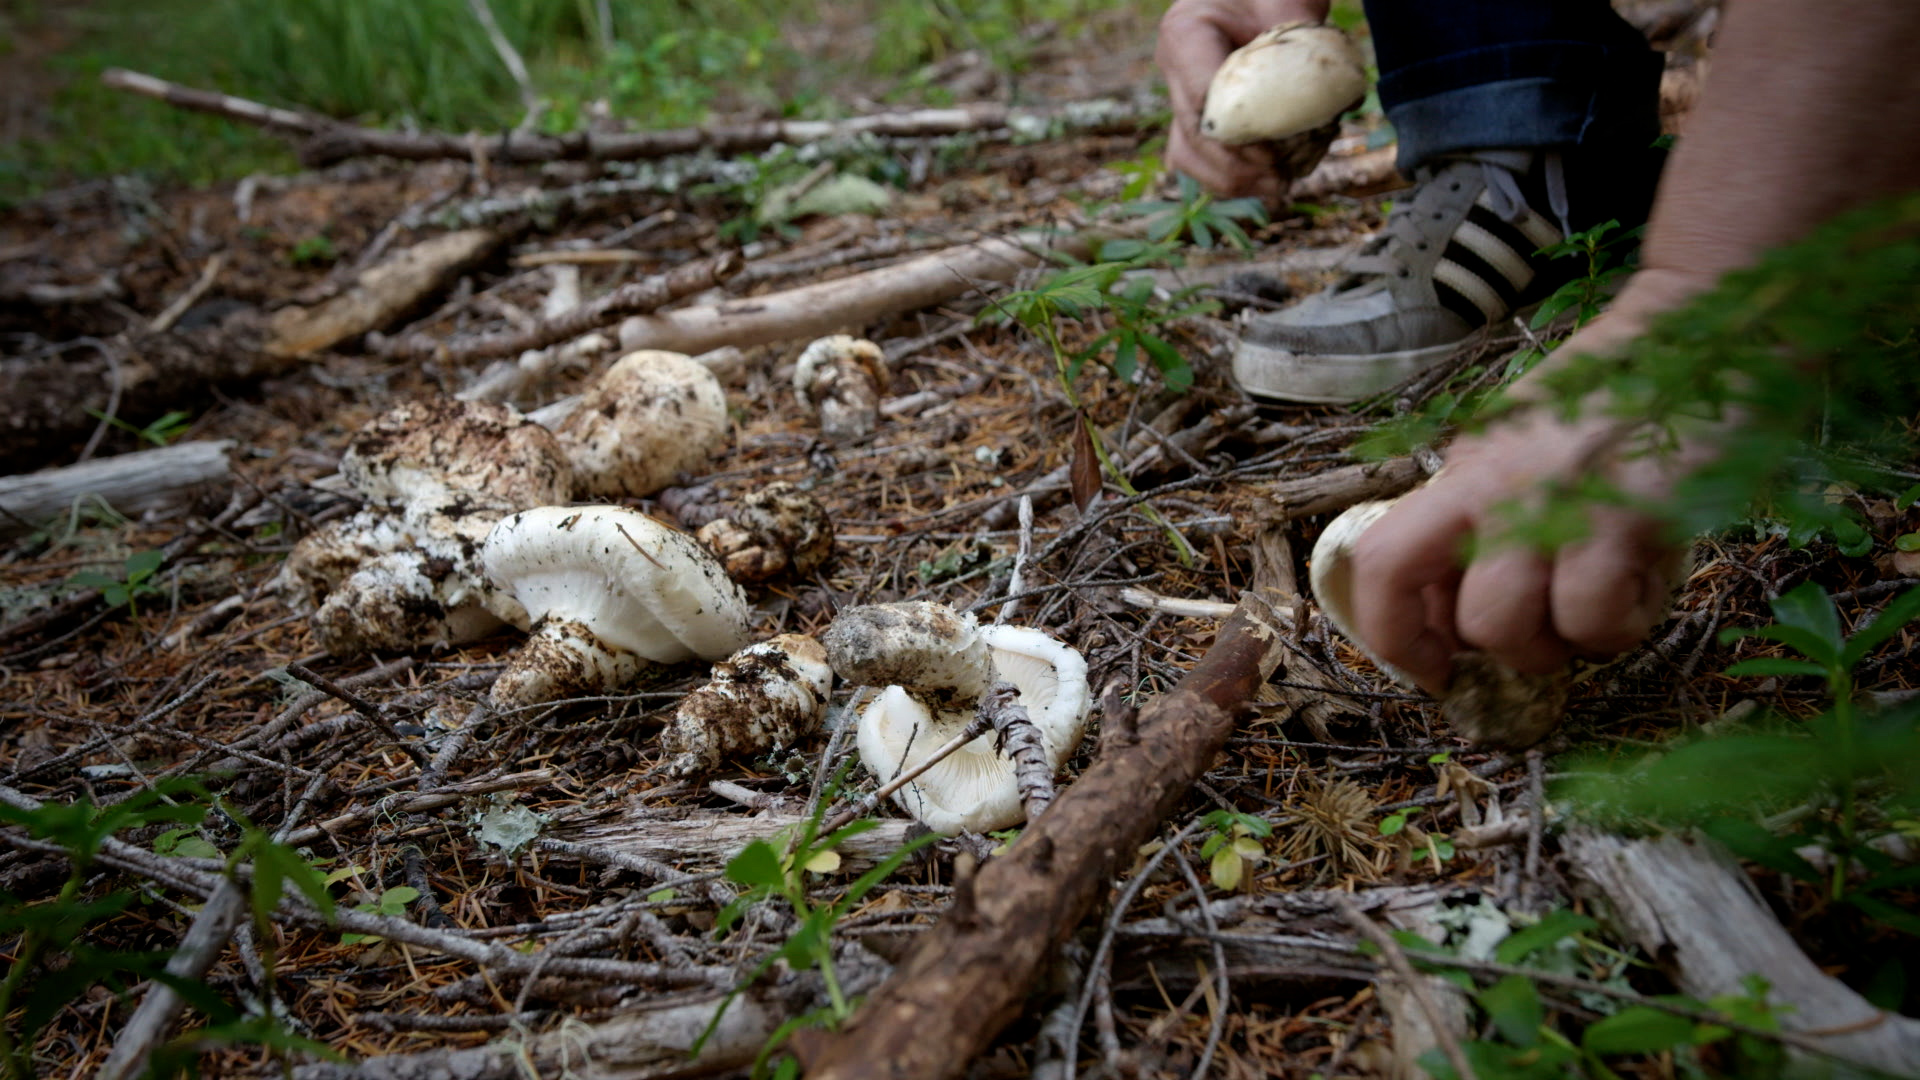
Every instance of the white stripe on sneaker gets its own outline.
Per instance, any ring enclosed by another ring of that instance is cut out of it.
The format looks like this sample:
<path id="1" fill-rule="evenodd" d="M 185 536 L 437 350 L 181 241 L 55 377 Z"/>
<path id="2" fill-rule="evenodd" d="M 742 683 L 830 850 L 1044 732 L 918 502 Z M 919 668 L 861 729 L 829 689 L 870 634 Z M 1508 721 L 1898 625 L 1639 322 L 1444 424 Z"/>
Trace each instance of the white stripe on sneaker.
<path id="1" fill-rule="evenodd" d="M 1516 252 L 1501 238 L 1468 219 L 1457 228 L 1452 239 L 1485 261 L 1507 279 L 1516 294 L 1524 291 L 1534 278 L 1534 270 L 1520 253 Z"/>
<path id="2" fill-rule="evenodd" d="M 1559 228 L 1549 220 L 1529 209 L 1522 216 L 1519 221 L 1510 222 L 1540 249 L 1562 242 L 1564 237 Z"/>
<path id="3" fill-rule="evenodd" d="M 1508 309 L 1497 293 L 1478 276 L 1450 259 L 1442 258 L 1436 264 L 1433 272 L 1434 280 L 1452 287 L 1482 311 L 1489 323 L 1505 318 Z"/>

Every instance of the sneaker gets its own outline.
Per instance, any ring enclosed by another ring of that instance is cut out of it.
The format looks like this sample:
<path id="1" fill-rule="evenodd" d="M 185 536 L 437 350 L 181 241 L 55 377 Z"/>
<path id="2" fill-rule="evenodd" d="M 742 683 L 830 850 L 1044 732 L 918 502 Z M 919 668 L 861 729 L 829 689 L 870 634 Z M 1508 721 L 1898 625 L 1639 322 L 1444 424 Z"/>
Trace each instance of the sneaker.
<path id="1" fill-rule="evenodd" d="M 1394 207 L 1385 230 L 1344 264 L 1345 280 L 1286 309 L 1252 319 L 1243 331 L 1233 359 L 1233 375 L 1249 395 L 1293 402 L 1344 404 L 1380 394 L 1446 358 L 1471 333 L 1547 296 L 1567 272 L 1536 252 L 1565 238 L 1565 201 L 1557 157 L 1523 151 L 1497 151 L 1450 158 L 1433 171 L 1422 170 L 1416 190 Z M 1538 166 L 1553 219 L 1530 206 L 1521 184 Z"/>

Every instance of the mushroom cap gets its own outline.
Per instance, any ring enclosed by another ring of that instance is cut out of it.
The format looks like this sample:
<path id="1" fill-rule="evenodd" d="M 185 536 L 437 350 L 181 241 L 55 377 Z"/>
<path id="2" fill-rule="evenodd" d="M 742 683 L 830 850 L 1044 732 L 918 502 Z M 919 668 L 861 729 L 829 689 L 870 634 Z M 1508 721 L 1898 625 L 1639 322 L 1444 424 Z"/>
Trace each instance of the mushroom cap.
<path id="1" fill-rule="evenodd" d="M 1443 715 L 1460 735 L 1478 745 L 1514 748 L 1530 746 L 1549 735 L 1564 718 L 1572 671 L 1566 668 L 1541 674 L 1525 674 L 1509 668 L 1480 653 L 1465 651 L 1453 655 L 1453 678 L 1441 702 Z M 1375 665 L 1401 685 L 1414 688 L 1414 681 L 1405 671 L 1383 661 L 1369 649 L 1354 630 L 1352 553 L 1363 532 L 1393 508 L 1394 500 L 1356 504 L 1329 523 L 1312 550 L 1309 581 L 1315 599 L 1334 627 L 1372 660 Z"/>
<path id="2" fill-rule="evenodd" d="M 822 434 L 832 441 L 847 441 L 871 435 L 878 425 L 880 394 L 887 380 L 884 352 L 873 342 L 844 335 L 834 335 L 811 342 L 796 361 L 794 376 L 795 395 L 802 406 L 818 412 Z"/>
<path id="3" fill-rule="evenodd" d="M 497 629 L 503 621 L 526 625 L 525 611 L 509 596 L 501 595 L 488 584 L 480 563 L 480 551 L 491 526 L 513 509 L 502 500 L 464 492 L 448 492 L 413 500 L 400 514 L 370 509 L 316 531 L 297 544 L 273 585 L 296 611 L 317 607 L 312 623 L 317 642 L 336 656 L 350 656 L 369 651 L 403 651 L 418 647 L 476 640 Z"/>
<path id="4" fill-rule="evenodd" d="M 689 693 L 660 737 L 664 748 L 675 755 L 665 771 L 676 777 L 686 777 L 719 765 L 723 759 L 763 753 L 784 746 L 817 729 L 824 718 L 833 676 L 822 644 L 805 634 L 786 634 L 751 645 L 715 665 L 711 681 Z"/>
<path id="5" fill-rule="evenodd" d="M 671 485 L 682 472 L 698 472 L 726 442 L 729 426 L 725 394 L 720 382 L 706 366 L 680 353 L 644 349 L 626 355 L 609 367 L 583 394 L 578 406 L 558 425 L 557 434 L 573 464 L 578 493 L 583 497 L 643 496 Z"/>
<path id="6" fill-rule="evenodd" d="M 992 679 L 1011 682 L 1041 737 L 1049 764 L 1057 770 L 1081 743 L 1090 706 L 1084 661 L 1078 652 L 1039 630 L 999 626 L 978 629 L 981 640 L 989 642 Z M 1013 762 L 1000 753 L 995 732 L 976 738 L 893 795 L 897 805 L 934 831 L 949 834 L 963 830 L 981 832 L 1018 825 L 1025 817 Z M 962 731 L 975 712 L 971 705 L 936 702 L 924 694 L 892 684 L 859 714 L 856 741 L 862 760 L 884 784 L 921 761 Z"/>
<path id="7" fill-rule="evenodd" d="M 720 557 L 730 577 L 746 585 L 768 581 L 784 574 L 799 576 L 811 573 L 831 554 L 834 540 L 831 518 L 823 505 L 812 494 L 792 483 L 774 482 L 744 497 L 730 515 L 703 525 L 695 535 Z"/>
<path id="8" fill-rule="evenodd" d="M 654 663 L 676 663 L 695 656 L 716 661 L 745 645 L 749 640 L 747 600 L 717 562 L 694 539 L 635 510 L 612 506 L 549 507 L 521 511 L 500 521 L 488 535 L 482 557 L 488 577 L 499 590 L 513 594 L 536 624 L 548 619 L 580 623 L 601 643 Z"/>
<path id="9" fill-rule="evenodd" d="M 563 502 L 571 496 L 574 472 L 555 436 L 508 406 L 439 397 L 404 403 L 375 418 L 354 437 L 340 463 L 341 472 L 352 485 L 377 504 L 402 507 L 418 499 L 451 491 L 483 493 L 517 508 Z"/>
<path id="10" fill-rule="evenodd" d="M 877 686 L 899 685 L 915 690 L 941 707 L 958 701 L 968 713 L 993 680 L 990 649 L 974 616 L 942 604 L 920 601 L 857 606 L 839 612 L 821 639 L 834 671 L 843 681 L 854 685 Z"/>
<path id="11" fill-rule="evenodd" d="M 1326 126 L 1360 103 L 1367 93 L 1366 60 L 1351 38 L 1340 28 L 1307 21 L 1276 25 L 1227 57 L 1213 78 L 1203 107 L 1201 133 L 1231 145 L 1282 139 Z"/>

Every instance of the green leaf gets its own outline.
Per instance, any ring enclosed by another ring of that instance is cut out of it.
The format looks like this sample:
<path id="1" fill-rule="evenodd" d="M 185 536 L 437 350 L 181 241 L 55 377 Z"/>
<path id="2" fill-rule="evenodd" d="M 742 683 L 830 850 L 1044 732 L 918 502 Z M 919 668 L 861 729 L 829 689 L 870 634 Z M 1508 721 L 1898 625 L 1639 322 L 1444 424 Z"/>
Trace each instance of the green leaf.
<path id="1" fill-rule="evenodd" d="M 1838 614 L 1830 597 L 1816 582 L 1808 581 L 1773 600 L 1770 605 L 1778 621 L 1786 626 L 1799 628 L 1817 636 L 1831 651 L 1831 655 L 1837 655 L 1845 643 Z M 1820 658 L 1810 651 L 1809 656 Z"/>
<path id="2" fill-rule="evenodd" d="M 1808 675 L 1824 677 L 1829 673 L 1826 667 L 1812 661 L 1781 658 L 1756 658 L 1735 663 L 1726 669 L 1725 674 L 1734 677 L 1761 676 L 1791 676 Z"/>
<path id="3" fill-rule="evenodd" d="M 1405 828 L 1407 821 L 1407 815 L 1403 812 L 1390 815 L 1381 821 L 1378 828 L 1381 836 L 1389 836 L 1397 834 Z"/>
<path id="4" fill-rule="evenodd" d="M 1183 393 L 1192 387 L 1194 377 L 1192 368 L 1183 355 L 1167 341 L 1153 334 L 1141 333 L 1139 337 L 1140 344 L 1154 361 L 1168 389 L 1175 393 Z"/>
<path id="5" fill-rule="evenodd" d="M 1581 1046 L 1589 1053 L 1602 1056 L 1628 1054 L 1652 1054 L 1692 1044 L 1695 1025 L 1691 1020 L 1645 1006 L 1630 1006 L 1619 1013 L 1596 1022 L 1587 1028 L 1581 1038 Z"/>
<path id="6" fill-rule="evenodd" d="M 1817 883 L 1822 881 L 1823 875 L 1795 850 L 1795 842 L 1791 839 L 1777 836 L 1753 821 L 1741 818 L 1719 818 L 1703 825 L 1702 830 L 1720 842 L 1737 855 L 1802 881 Z"/>
<path id="7" fill-rule="evenodd" d="M 1560 290 L 1547 298 L 1539 307 L 1530 321 L 1530 329 L 1541 329 L 1581 298 L 1578 290 L 1563 286 Z"/>
<path id="8" fill-rule="evenodd" d="M 123 579 L 116 577 L 109 576 L 101 572 L 88 570 L 75 573 L 67 579 L 67 584 L 88 588 L 103 588 L 120 585 Z"/>
<path id="9" fill-rule="evenodd" d="M 1563 939 L 1595 928 L 1598 924 L 1589 917 L 1564 909 L 1556 909 L 1547 913 L 1535 924 L 1518 930 L 1510 935 L 1496 948 L 1495 959 L 1502 964 L 1515 965 Z"/>
<path id="10" fill-rule="evenodd" d="M 1476 999 L 1495 1027 L 1507 1041 L 1518 1047 L 1531 1047 L 1540 1040 L 1540 1028 L 1545 1020 L 1545 1011 L 1532 980 L 1521 975 L 1508 975 L 1479 993 Z"/>
<path id="11" fill-rule="evenodd" d="M 1758 628 L 1733 628 L 1721 632 L 1719 637 L 1724 644 L 1747 637 L 1754 637 L 1781 642 L 1817 662 L 1831 666 L 1838 666 L 1840 653 L 1838 648 L 1830 644 L 1816 632 L 1799 627 L 1786 625 L 1772 625 Z"/>
<path id="12" fill-rule="evenodd" d="M 1920 937 L 1920 915 L 1873 896 L 1868 896 L 1856 891 L 1847 895 L 1844 901 L 1881 923 L 1905 934 Z"/>
<path id="13" fill-rule="evenodd" d="M 1889 601 L 1873 620 L 1850 639 L 1841 653 L 1842 666 L 1850 669 L 1920 615 L 1920 588 L 1908 590 Z"/>
<path id="14" fill-rule="evenodd" d="M 1209 868 L 1210 880 L 1219 888 L 1225 891 L 1232 891 L 1241 884 L 1244 863 L 1240 855 L 1230 847 L 1224 847 L 1212 857 Z"/>
<path id="15" fill-rule="evenodd" d="M 136 576 L 142 578 L 149 577 L 161 567 L 165 560 L 164 552 L 157 550 L 147 550 L 133 553 L 125 561 L 128 580 L 134 580 Z"/>
<path id="16" fill-rule="evenodd" d="M 779 854 L 766 841 L 756 840 L 747 845 L 744 849 L 726 864 L 725 877 L 736 884 L 776 886 L 783 882 L 783 870 Z"/>
<path id="17" fill-rule="evenodd" d="M 1910 552 L 1920 551 L 1920 532 L 1909 532 L 1897 536 L 1892 542 L 1895 549 L 1904 552 Z"/>
<path id="18" fill-rule="evenodd" d="M 649 903 L 662 904 L 669 902 L 676 898 L 678 894 L 674 888 L 662 888 L 649 893 L 646 898 Z"/>

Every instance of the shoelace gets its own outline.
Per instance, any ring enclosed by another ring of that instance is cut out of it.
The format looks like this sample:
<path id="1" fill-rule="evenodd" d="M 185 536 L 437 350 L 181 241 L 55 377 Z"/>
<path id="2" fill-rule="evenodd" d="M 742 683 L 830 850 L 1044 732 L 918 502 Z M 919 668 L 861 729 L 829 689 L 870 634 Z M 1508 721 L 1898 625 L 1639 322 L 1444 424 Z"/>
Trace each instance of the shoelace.
<path id="1" fill-rule="evenodd" d="M 1340 267 L 1350 276 L 1339 286 L 1344 289 L 1364 284 L 1364 280 L 1399 275 L 1406 269 L 1405 262 L 1394 253 L 1395 241 L 1412 248 L 1428 240 L 1417 223 L 1429 211 L 1418 194 L 1431 190 L 1439 171 L 1425 166 L 1415 172 L 1416 196 L 1398 203 L 1391 212 L 1385 230 L 1369 240 Z M 1489 209 L 1506 221 L 1517 223 L 1531 211 L 1514 170 L 1496 162 L 1482 159 L 1474 162 L 1480 169 Z M 1563 158 L 1558 152 L 1542 152 L 1543 179 L 1550 210 L 1557 220 L 1563 236 L 1571 234 Z"/>

